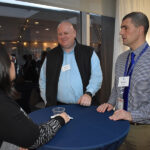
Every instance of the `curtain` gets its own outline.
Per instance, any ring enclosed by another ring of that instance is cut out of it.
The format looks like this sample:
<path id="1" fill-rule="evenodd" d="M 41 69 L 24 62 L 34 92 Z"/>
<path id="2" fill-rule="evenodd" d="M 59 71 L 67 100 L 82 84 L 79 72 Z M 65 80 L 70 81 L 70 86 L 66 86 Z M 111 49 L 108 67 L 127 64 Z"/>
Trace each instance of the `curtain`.
<path id="1" fill-rule="evenodd" d="M 127 14 L 134 11 L 140 11 L 147 15 L 147 16 L 149 19 L 150 22 L 150 0 L 116 0 L 116 14 L 115 27 L 114 42 L 114 46 L 113 63 L 112 80 L 112 86 L 114 82 L 114 78 L 115 74 L 114 76 L 115 63 L 118 56 L 118 55 L 128 49 L 128 47 L 124 46 L 123 47 L 122 40 L 119 34 L 120 30 L 120 26 L 122 21 L 122 18 Z M 146 38 L 148 43 L 150 44 L 150 28 L 147 34 L 147 36 Z"/>

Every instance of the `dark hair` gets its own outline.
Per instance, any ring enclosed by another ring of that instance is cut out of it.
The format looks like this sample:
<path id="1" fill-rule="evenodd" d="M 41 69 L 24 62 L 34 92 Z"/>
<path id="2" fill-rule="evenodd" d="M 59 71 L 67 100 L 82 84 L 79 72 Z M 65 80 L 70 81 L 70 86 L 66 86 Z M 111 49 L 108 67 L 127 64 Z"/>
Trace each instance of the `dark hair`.
<path id="1" fill-rule="evenodd" d="M 144 34 L 146 35 L 148 31 L 149 27 L 149 21 L 147 17 L 144 13 L 140 12 L 134 12 L 130 13 L 123 17 L 122 21 L 123 21 L 128 18 L 132 18 L 131 19 L 133 23 L 136 27 L 143 26 L 144 28 Z"/>
<path id="2" fill-rule="evenodd" d="M 14 99 L 18 98 L 19 95 L 15 89 L 13 85 L 13 83 L 10 79 L 10 70 L 11 62 L 10 57 L 8 53 L 5 48 L 4 49 L 1 45 L 0 47 L 0 90 L 1 90 L 9 97 Z"/>

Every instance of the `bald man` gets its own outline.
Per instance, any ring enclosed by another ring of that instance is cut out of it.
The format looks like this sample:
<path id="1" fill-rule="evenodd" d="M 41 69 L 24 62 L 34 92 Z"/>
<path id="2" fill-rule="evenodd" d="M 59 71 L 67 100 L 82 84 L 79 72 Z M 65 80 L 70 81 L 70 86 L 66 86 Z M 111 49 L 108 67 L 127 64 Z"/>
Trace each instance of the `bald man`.
<path id="1" fill-rule="evenodd" d="M 101 70 L 100 61 L 93 48 L 89 46 L 79 44 L 76 39 L 76 31 L 71 23 L 66 21 L 63 21 L 58 25 L 57 30 L 58 46 L 48 52 L 47 56 L 42 66 L 39 81 L 41 96 L 44 101 L 46 106 L 49 106 L 63 104 L 79 104 L 83 106 L 89 106 L 92 104 L 92 100 L 96 92 L 100 89 L 102 81 L 102 74 Z"/>

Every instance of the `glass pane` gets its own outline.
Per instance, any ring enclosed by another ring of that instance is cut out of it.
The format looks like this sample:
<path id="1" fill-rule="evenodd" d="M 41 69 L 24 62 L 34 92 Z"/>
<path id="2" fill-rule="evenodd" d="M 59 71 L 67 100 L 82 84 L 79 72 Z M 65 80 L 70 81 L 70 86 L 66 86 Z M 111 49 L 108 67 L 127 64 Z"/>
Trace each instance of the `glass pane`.
<path id="1" fill-rule="evenodd" d="M 102 22 L 101 24 L 102 20 L 101 22 L 101 16 L 99 15 L 94 14 L 90 14 L 90 22 L 91 20 L 90 29 L 90 45 L 95 48 L 95 50 L 97 53 L 100 49 L 101 44 L 102 40 L 102 31 L 101 33 L 102 29 L 102 24 L 101 26 Z"/>
<path id="2" fill-rule="evenodd" d="M 32 54 L 33 57 L 38 54 L 39 56 L 43 50 L 48 50 L 53 48 L 57 46 L 57 37 L 56 30 L 57 26 L 61 21 L 66 20 L 70 21 L 74 25 L 77 30 L 77 36 L 79 43 L 80 41 L 80 12 L 78 11 L 60 9 L 56 10 L 52 9 L 47 9 L 30 7 L 15 5 L 11 5 L 1 4 L 0 9 L 0 43 L 6 46 L 6 48 L 10 50 L 14 55 L 17 55 L 18 63 L 22 65 L 22 63 L 19 56 L 23 56 L 25 54 Z"/>
<path id="3" fill-rule="evenodd" d="M 103 73 L 103 80 L 102 85 L 100 91 L 97 95 L 98 103 L 103 103 L 108 101 L 111 91 L 111 82 L 112 70 L 113 56 L 113 52 L 114 34 L 114 29 L 115 19 L 111 17 L 101 16 L 93 14 L 90 15 L 91 21 L 91 46 L 93 46 L 94 47 L 97 54 L 100 59 L 102 71 Z"/>

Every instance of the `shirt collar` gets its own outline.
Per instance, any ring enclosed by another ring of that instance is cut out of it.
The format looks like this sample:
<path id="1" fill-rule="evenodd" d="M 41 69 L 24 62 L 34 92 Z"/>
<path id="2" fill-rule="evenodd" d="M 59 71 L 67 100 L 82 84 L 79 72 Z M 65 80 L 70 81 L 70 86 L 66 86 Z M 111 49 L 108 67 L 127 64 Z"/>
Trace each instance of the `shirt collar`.
<path id="1" fill-rule="evenodd" d="M 133 53 L 134 52 L 135 56 L 135 59 L 138 55 L 139 57 L 140 52 L 143 50 L 146 45 L 147 44 L 149 43 L 146 42 L 143 44 L 135 50 L 133 51 L 133 50 L 130 49 L 130 55 L 132 51 Z"/>
<path id="2" fill-rule="evenodd" d="M 65 52 L 66 51 L 62 48 L 64 53 L 67 54 L 74 53 L 74 49 L 76 45 L 76 40 L 72 49 L 69 53 Z"/>

